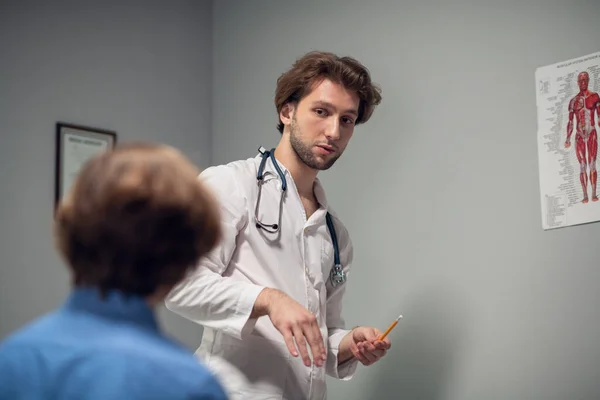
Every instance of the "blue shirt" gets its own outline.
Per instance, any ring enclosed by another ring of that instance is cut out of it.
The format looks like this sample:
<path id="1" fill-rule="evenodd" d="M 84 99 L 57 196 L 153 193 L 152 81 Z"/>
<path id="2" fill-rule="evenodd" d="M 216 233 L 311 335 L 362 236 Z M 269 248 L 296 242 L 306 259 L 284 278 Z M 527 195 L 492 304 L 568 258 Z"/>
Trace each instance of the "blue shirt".
<path id="1" fill-rule="evenodd" d="M 57 310 L 29 324 L 9 337 L 0 344 L 0 399 L 21 400 L 53 399 L 94 400 L 129 399 L 184 399 L 225 400 L 226 396 L 221 386 L 206 368 L 187 349 L 164 336 L 160 331 L 153 311 L 142 298 L 125 296 L 115 292 L 110 293 L 102 300 L 96 290 L 77 288 L 72 292 L 63 306 Z"/>

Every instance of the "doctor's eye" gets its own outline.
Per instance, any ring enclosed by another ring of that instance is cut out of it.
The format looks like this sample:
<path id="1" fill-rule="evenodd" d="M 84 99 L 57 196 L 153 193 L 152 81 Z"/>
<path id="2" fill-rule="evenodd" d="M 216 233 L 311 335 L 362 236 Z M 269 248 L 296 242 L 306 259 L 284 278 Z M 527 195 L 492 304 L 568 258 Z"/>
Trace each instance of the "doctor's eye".
<path id="1" fill-rule="evenodd" d="M 321 108 L 318 108 L 314 110 L 315 113 L 320 116 L 325 116 L 327 115 L 327 111 L 326 110 Z"/>
<path id="2" fill-rule="evenodd" d="M 343 123 L 346 124 L 350 125 L 354 125 L 354 120 L 351 118 L 347 117 L 343 117 L 342 120 Z"/>

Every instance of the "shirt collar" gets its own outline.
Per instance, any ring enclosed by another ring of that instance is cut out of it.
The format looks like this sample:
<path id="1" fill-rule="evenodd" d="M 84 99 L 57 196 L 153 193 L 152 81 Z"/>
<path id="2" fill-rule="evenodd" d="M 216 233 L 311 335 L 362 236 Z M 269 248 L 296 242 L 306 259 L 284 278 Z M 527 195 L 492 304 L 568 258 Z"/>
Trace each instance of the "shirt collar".
<path id="1" fill-rule="evenodd" d="M 313 190 L 316 198 L 321 207 L 328 211 L 328 204 L 325 192 L 323 186 L 318 178 L 316 178 L 313 186 Z"/>
<path id="2" fill-rule="evenodd" d="M 143 297 L 130 294 L 128 295 L 118 291 L 109 291 L 103 298 L 97 288 L 87 288 L 77 287 L 71 292 L 63 307 L 69 310 L 88 313 L 123 322 L 127 322 L 138 325 L 150 330 L 158 331 L 158 324 L 154 312 Z"/>

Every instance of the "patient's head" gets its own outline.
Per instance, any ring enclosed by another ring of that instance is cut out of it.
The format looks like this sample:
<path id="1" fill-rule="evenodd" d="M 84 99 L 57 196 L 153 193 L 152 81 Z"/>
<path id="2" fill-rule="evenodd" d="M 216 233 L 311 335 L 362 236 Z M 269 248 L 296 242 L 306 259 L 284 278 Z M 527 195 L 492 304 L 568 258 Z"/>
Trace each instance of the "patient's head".
<path id="1" fill-rule="evenodd" d="M 157 301 L 185 276 L 189 269 L 195 267 L 199 260 L 216 245 L 220 238 L 218 207 L 214 198 L 198 179 L 199 170 L 180 153 L 169 147 L 144 143 L 121 145 L 92 159 L 82 168 L 75 183 L 58 207 L 55 220 L 55 231 L 59 250 L 71 268 L 75 285 L 99 288 L 102 292 L 116 290 L 150 298 L 158 296 Z"/>

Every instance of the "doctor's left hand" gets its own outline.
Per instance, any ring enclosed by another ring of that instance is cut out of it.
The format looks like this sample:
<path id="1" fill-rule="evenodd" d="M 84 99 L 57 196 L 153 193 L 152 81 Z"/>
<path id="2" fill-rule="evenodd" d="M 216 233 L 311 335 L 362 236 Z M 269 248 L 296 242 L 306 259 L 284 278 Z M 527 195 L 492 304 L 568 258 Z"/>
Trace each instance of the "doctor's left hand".
<path id="1" fill-rule="evenodd" d="M 391 342 L 388 336 L 382 340 L 378 339 L 382 333 L 379 329 L 372 327 L 357 327 L 352 330 L 351 334 L 350 349 L 355 358 L 359 360 L 362 364 L 367 366 L 373 364 L 386 355 L 391 346 Z"/>

